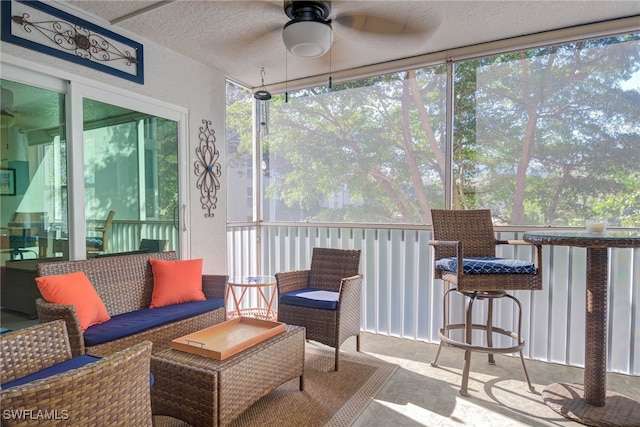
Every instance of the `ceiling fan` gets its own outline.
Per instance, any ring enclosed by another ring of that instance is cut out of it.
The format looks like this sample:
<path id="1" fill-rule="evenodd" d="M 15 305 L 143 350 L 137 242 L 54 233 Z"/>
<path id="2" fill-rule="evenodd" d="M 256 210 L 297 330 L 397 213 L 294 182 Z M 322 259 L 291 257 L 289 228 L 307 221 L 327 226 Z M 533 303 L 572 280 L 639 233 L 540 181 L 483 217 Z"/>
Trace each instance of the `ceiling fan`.
<path id="1" fill-rule="evenodd" d="M 305 58 L 316 58 L 322 56 L 330 49 L 333 42 L 333 23 L 356 31 L 387 36 L 407 36 L 425 34 L 428 29 L 421 26 L 414 26 L 408 23 L 413 16 L 405 16 L 399 19 L 390 15 L 394 12 L 370 13 L 344 13 L 342 10 L 367 9 L 367 2 L 333 1 L 283 0 L 283 9 L 290 21 L 272 28 L 267 31 L 281 31 L 284 44 L 290 53 L 298 57 Z M 163 0 L 154 2 L 147 6 L 111 20 L 110 23 L 113 25 L 178 1 L 176 0 Z M 254 1 L 252 2 L 228 2 L 242 8 L 246 4 L 265 6 L 270 9 L 274 7 L 281 8 L 275 1 Z M 264 33 L 258 34 L 252 34 L 241 43 L 254 43 L 263 39 Z M 333 4 L 339 11 L 334 18 L 330 19 Z M 379 6 L 385 2 L 370 2 Z"/>
<path id="2" fill-rule="evenodd" d="M 284 0 L 284 12 L 290 19 L 284 26 L 282 30 L 283 41 L 289 52 L 296 56 L 304 58 L 316 58 L 322 56 L 330 49 L 333 42 L 333 31 L 332 22 L 358 31 L 390 35 L 400 35 L 417 32 L 407 24 L 408 18 L 403 22 L 388 17 L 365 14 L 353 14 L 339 15 L 333 20 L 329 18 L 332 10 L 330 1 L 306 1 Z"/>
<path id="3" fill-rule="evenodd" d="M 290 19 L 284 26 L 282 32 L 283 41 L 288 50 L 294 55 L 306 58 L 314 58 L 324 55 L 329 49 L 333 41 L 332 21 L 328 18 L 331 11 L 331 7 L 329 2 L 314 1 L 284 1 L 284 10 L 286 14 Z"/>

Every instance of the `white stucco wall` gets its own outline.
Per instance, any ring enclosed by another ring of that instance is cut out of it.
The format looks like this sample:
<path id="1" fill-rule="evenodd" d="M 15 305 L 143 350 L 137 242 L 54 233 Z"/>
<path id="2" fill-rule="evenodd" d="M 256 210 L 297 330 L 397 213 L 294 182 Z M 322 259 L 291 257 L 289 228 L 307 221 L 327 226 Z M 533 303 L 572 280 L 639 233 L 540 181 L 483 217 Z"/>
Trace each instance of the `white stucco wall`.
<path id="1" fill-rule="evenodd" d="M 94 83 L 103 89 L 122 90 L 173 105 L 188 110 L 188 157 L 184 164 L 187 169 L 189 244 L 184 253 L 190 258 L 204 258 L 204 272 L 210 274 L 225 274 L 227 266 L 226 257 L 226 194 L 227 190 L 225 136 L 225 75 L 221 72 L 121 29 L 83 15 L 79 17 L 143 44 L 144 48 L 144 85 L 139 84 L 15 45 L 4 42 L 0 42 L 0 65 L 7 64 L 22 66 L 58 78 Z M 203 119 L 210 120 L 217 136 L 216 147 L 220 152 L 220 163 L 223 169 L 220 181 L 221 187 L 217 195 L 217 205 L 214 218 L 205 218 L 199 202 L 200 192 L 195 188 L 196 182 L 193 166 L 196 159 L 195 150 L 199 143 L 198 134 Z M 76 11 L 64 10 L 76 16 Z M 62 9 L 61 4 L 55 4 L 58 8 Z"/>

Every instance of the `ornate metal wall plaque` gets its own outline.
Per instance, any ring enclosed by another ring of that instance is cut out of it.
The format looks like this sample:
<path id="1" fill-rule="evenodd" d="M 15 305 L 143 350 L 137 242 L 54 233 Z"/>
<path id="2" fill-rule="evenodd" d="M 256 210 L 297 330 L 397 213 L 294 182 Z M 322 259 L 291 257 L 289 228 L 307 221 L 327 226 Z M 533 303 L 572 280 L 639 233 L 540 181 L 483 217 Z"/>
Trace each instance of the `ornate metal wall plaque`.
<path id="1" fill-rule="evenodd" d="M 217 192 L 220 188 L 220 184 L 219 180 L 222 170 L 219 160 L 219 152 L 215 146 L 216 139 L 215 135 L 215 131 L 211 128 L 212 122 L 205 119 L 201 121 L 205 125 L 199 128 L 199 138 L 200 142 L 195 151 L 197 159 L 194 165 L 194 171 L 197 178 L 196 187 L 200 192 L 200 201 L 202 208 L 206 211 L 204 216 L 207 218 L 214 216 L 213 210 L 216 208 L 217 200 Z"/>
<path id="2" fill-rule="evenodd" d="M 10 0 L 2 0 L 2 22 L 1 37 L 4 41 L 66 60 L 142 84 L 144 83 L 143 62 L 143 45 L 136 42 L 38 1 Z"/>

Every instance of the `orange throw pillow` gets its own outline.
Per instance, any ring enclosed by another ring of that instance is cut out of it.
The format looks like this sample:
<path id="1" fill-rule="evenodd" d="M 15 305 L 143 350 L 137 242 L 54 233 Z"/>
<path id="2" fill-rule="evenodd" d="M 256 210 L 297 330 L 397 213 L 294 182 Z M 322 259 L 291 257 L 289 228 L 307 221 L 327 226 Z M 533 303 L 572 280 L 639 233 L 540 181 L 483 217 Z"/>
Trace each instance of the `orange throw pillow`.
<path id="1" fill-rule="evenodd" d="M 167 260 L 149 259 L 152 267 L 154 282 L 150 308 L 156 308 L 168 305 L 194 301 L 203 301 L 207 299 L 202 291 L 202 259 L 165 261 Z"/>
<path id="2" fill-rule="evenodd" d="M 74 306 L 83 332 L 90 326 L 108 321 L 110 317 L 104 304 L 84 272 L 79 271 L 73 273 L 58 275 L 41 276 L 35 279 L 38 287 L 44 299 L 51 303 Z"/>

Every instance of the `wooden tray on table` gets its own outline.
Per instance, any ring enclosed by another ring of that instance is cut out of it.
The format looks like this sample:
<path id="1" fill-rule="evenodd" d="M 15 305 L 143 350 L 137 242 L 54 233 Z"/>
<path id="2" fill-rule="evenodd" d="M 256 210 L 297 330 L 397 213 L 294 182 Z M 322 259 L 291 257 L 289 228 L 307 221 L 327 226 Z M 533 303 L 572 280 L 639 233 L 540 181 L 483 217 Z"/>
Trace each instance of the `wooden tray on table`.
<path id="1" fill-rule="evenodd" d="M 277 322 L 245 317 L 240 317 L 172 340 L 171 348 L 218 360 L 222 360 L 278 334 L 286 331 L 286 324 Z"/>

